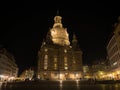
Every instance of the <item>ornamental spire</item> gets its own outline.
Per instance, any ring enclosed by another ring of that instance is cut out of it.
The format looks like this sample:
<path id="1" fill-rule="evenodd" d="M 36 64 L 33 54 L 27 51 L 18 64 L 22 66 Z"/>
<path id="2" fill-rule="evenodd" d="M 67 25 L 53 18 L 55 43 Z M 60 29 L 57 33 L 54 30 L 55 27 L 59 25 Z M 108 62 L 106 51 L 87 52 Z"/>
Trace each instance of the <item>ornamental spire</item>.
<path id="1" fill-rule="evenodd" d="M 75 34 L 74 32 L 73 37 L 72 43 L 77 43 L 77 39 Z"/>
<path id="2" fill-rule="evenodd" d="M 59 10 L 57 10 L 57 14 L 54 18 L 54 23 L 53 27 L 61 27 L 62 29 L 62 18 L 59 14 Z"/>
<path id="3" fill-rule="evenodd" d="M 79 49 L 78 43 L 75 33 L 73 34 L 72 45 L 73 49 Z"/>
<path id="4" fill-rule="evenodd" d="M 59 16 L 59 10 L 57 10 L 57 16 Z"/>

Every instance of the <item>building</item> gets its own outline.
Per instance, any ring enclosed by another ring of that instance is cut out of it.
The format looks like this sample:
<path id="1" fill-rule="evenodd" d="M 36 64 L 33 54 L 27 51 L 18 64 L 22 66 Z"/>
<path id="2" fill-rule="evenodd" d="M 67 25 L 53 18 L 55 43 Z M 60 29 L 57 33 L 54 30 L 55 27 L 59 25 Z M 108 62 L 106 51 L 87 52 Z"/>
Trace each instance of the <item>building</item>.
<path id="1" fill-rule="evenodd" d="M 93 78 L 93 76 L 90 71 L 90 66 L 86 65 L 84 65 L 83 68 L 83 77 L 84 79 L 88 79 Z"/>
<path id="2" fill-rule="evenodd" d="M 20 78 L 22 79 L 20 80 L 27 80 L 25 79 L 32 80 L 34 75 L 34 70 L 30 68 L 25 70 L 24 70 L 19 77 Z"/>
<path id="3" fill-rule="evenodd" d="M 110 74 L 114 77 L 112 78 L 119 79 L 120 79 L 120 18 L 119 16 L 118 21 L 119 22 L 115 23 L 114 31 L 108 43 L 107 48 L 108 57 L 110 62 L 111 69 L 112 73 Z"/>
<path id="4" fill-rule="evenodd" d="M 78 78 L 82 78 L 82 52 L 79 47 L 77 39 L 74 33 L 72 43 L 70 43 L 69 39 L 69 35 L 66 28 L 63 27 L 62 22 L 62 17 L 58 15 L 54 17 L 54 22 L 53 26 L 49 31 L 47 34 L 46 38 L 43 41 L 40 50 L 38 52 L 38 78 L 45 79 L 60 80 L 58 79 L 66 80 L 71 79 L 73 80 Z"/>
<path id="5" fill-rule="evenodd" d="M 89 69 L 92 76 L 92 78 L 94 78 L 100 80 L 102 79 L 103 81 L 103 79 L 106 80 L 110 79 L 112 77 L 109 76 L 110 72 L 110 70 L 109 66 L 110 66 L 107 58 L 100 58 L 102 59 L 98 59 L 93 61 L 91 66 L 90 69 Z"/>
<path id="6" fill-rule="evenodd" d="M 14 79 L 16 76 L 17 78 L 18 71 L 18 67 L 15 61 L 15 60 L 14 56 L 10 53 L 4 48 L 0 48 L 0 81 L 9 80 L 7 81 Z"/>

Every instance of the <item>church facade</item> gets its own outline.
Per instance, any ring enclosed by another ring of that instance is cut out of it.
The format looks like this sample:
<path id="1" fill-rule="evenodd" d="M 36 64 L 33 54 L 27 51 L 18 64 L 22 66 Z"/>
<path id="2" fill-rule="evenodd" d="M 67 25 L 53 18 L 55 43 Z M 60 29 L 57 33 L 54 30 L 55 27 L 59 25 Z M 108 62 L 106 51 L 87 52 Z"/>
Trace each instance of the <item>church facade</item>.
<path id="1" fill-rule="evenodd" d="M 69 40 L 69 35 L 66 28 L 63 27 L 62 22 L 62 17 L 58 15 L 54 17 L 54 22 L 53 26 L 48 32 L 45 39 L 43 41 L 40 50 L 38 52 L 38 70 L 37 74 L 38 78 L 42 79 L 59 80 L 74 80 L 82 78 L 82 52 L 79 47 L 77 39 L 74 33 L 73 38 L 71 44 Z"/>

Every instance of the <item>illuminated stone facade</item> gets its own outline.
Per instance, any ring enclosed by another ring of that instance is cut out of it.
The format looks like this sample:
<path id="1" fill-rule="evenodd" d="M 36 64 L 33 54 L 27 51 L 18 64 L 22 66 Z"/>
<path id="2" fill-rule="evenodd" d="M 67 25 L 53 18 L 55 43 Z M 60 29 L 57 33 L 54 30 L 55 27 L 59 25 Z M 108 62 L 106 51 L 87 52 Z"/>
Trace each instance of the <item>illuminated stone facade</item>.
<path id="1" fill-rule="evenodd" d="M 70 79 L 73 80 L 78 78 L 82 78 L 82 52 L 79 47 L 78 44 L 78 42 L 75 35 L 73 35 L 73 39 L 71 44 L 70 46 L 69 35 L 67 32 L 67 29 L 65 28 L 63 28 L 62 21 L 62 17 L 57 15 L 57 16 L 54 17 L 54 24 L 52 28 L 51 28 L 47 34 L 46 39 L 44 39 L 44 40 L 39 51 L 38 52 L 38 78 L 45 79 L 59 80 L 58 79 L 66 80 Z"/>
<path id="2" fill-rule="evenodd" d="M 120 18 L 119 16 L 118 21 L 119 22 L 115 23 L 115 28 L 113 34 L 110 39 L 107 46 L 107 51 L 110 63 L 111 67 L 111 71 L 113 72 L 112 75 L 115 79 L 120 79 Z"/>
<path id="3" fill-rule="evenodd" d="M 28 69 L 23 71 L 19 77 L 23 80 L 27 79 L 32 80 L 34 75 L 34 70 L 30 68 Z"/>
<path id="4" fill-rule="evenodd" d="M 18 67 L 15 60 L 14 56 L 10 53 L 4 48 L 0 48 L 0 81 L 8 80 L 8 81 L 13 79 L 17 77 L 18 71 Z"/>

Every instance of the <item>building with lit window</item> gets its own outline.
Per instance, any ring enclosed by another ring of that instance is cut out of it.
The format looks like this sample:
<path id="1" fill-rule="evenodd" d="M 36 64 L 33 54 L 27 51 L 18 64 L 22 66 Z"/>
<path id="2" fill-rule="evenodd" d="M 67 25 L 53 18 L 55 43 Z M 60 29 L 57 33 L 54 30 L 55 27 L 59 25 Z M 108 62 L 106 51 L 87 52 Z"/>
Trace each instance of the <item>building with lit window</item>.
<path id="1" fill-rule="evenodd" d="M 17 77 L 18 71 L 18 67 L 15 61 L 15 60 L 14 56 L 10 53 L 4 48 L 0 48 L 0 81 L 9 80 L 7 81 L 12 80 L 16 77 Z"/>
<path id="2" fill-rule="evenodd" d="M 120 18 L 119 16 L 118 21 L 119 22 L 115 23 L 114 31 L 108 43 L 107 47 L 107 51 L 110 63 L 111 67 L 111 71 L 114 72 L 110 74 L 114 77 L 112 78 L 119 79 L 120 79 Z"/>
<path id="3" fill-rule="evenodd" d="M 58 79 L 67 80 L 74 80 L 80 78 L 82 78 L 82 52 L 79 47 L 77 39 L 74 33 L 73 37 L 72 42 L 71 44 L 69 40 L 69 35 L 66 28 L 63 27 L 62 22 L 62 17 L 58 15 L 54 17 L 54 22 L 53 26 L 49 31 L 46 36 L 46 37 L 43 41 L 40 50 L 38 52 L 38 78 L 45 79 L 60 80 Z"/>
<path id="4" fill-rule="evenodd" d="M 25 79 L 32 80 L 34 75 L 34 70 L 30 68 L 25 70 L 20 74 L 19 78 L 21 78 L 21 80 L 27 80 Z"/>

